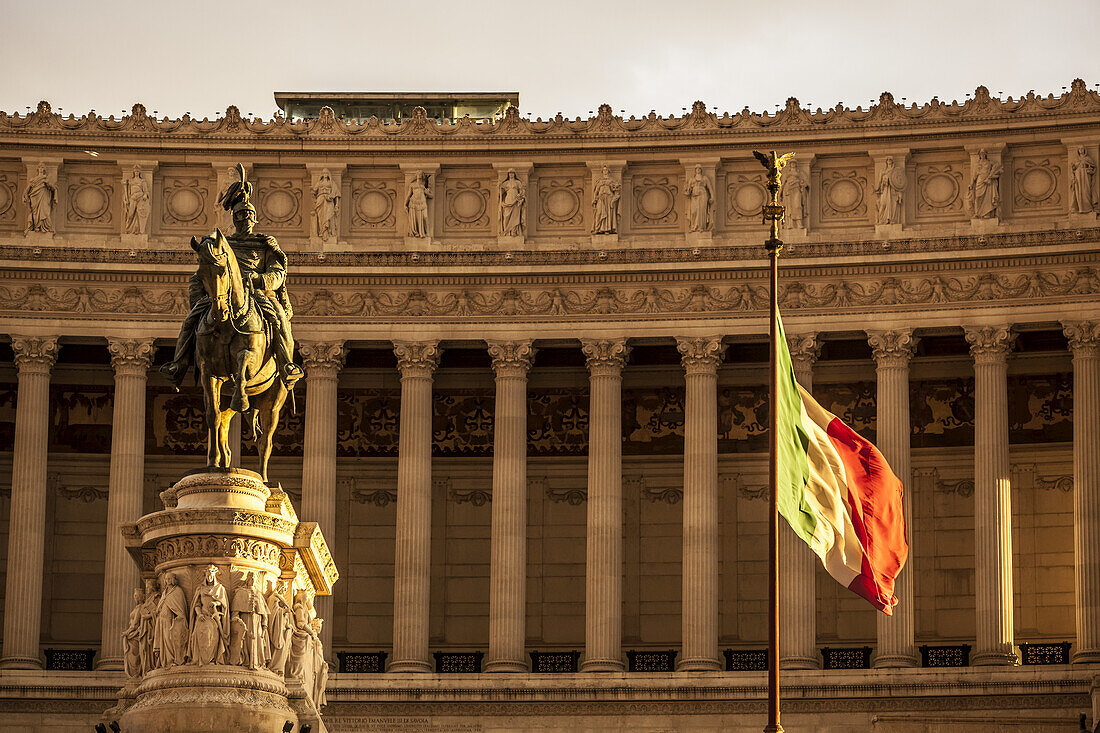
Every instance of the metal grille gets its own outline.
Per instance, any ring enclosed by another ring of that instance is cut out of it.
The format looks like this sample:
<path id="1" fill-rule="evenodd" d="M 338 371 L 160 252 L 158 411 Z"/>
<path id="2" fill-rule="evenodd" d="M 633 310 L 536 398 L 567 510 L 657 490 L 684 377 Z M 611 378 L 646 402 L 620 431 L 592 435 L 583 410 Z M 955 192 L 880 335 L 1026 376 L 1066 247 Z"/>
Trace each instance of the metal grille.
<path id="1" fill-rule="evenodd" d="M 68 671 L 91 671 L 93 667 L 93 660 L 98 650 L 93 649 L 54 649 L 46 648 L 45 653 L 47 670 Z"/>
<path id="2" fill-rule="evenodd" d="M 923 667 L 964 667 L 969 666 L 970 645 L 963 644 L 961 645 L 947 645 L 935 646 L 923 645 L 919 647 Z"/>
<path id="3" fill-rule="evenodd" d="M 1059 643 L 1020 643 L 1022 664 L 1033 665 L 1069 664 L 1071 642 L 1063 642 Z"/>
<path id="4" fill-rule="evenodd" d="M 437 673 L 480 673 L 482 669 L 483 652 L 437 652 L 433 653 Z"/>
<path id="5" fill-rule="evenodd" d="M 365 653 L 338 652 L 339 672 L 344 673 L 383 673 L 385 669 L 385 663 L 387 652 Z"/>
<path id="6" fill-rule="evenodd" d="M 677 653 L 675 650 L 659 651 L 647 651 L 630 650 L 626 652 L 628 663 L 628 672 L 670 672 L 674 671 L 675 658 Z"/>
<path id="7" fill-rule="evenodd" d="M 580 655 L 580 651 L 546 652 L 531 651 L 530 655 L 532 663 L 532 672 L 537 673 L 574 673 L 578 671 L 578 664 Z"/>
<path id="8" fill-rule="evenodd" d="M 824 669 L 869 669 L 872 647 L 831 648 L 825 646 L 822 650 Z"/>
<path id="9" fill-rule="evenodd" d="M 768 667 L 768 649 L 739 650 L 725 649 L 723 653 L 725 660 L 725 671 L 766 671 Z"/>

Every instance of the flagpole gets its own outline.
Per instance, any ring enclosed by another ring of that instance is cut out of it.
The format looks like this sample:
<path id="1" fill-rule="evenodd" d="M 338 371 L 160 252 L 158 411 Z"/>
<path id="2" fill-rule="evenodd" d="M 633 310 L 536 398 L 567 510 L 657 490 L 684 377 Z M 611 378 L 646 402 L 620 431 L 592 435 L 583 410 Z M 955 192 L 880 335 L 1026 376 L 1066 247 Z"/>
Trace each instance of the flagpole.
<path id="1" fill-rule="evenodd" d="M 778 341 L 777 324 L 778 256 L 783 244 L 778 236 L 780 223 L 785 209 L 779 202 L 781 168 L 794 154 L 777 156 L 774 151 L 767 155 L 757 152 L 753 153 L 768 170 L 767 188 L 770 195 L 770 202 L 762 207 L 763 222 L 770 225 L 769 239 L 764 243 L 769 256 L 770 272 L 770 350 L 769 453 L 769 608 L 768 687 L 768 722 L 764 733 L 782 733 L 783 729 L 780 722 L 779 651 L 779 603 L 779 568 L 778 547 L 779 515 L 777 503 L 778 487 L 777 435 L 778 427 Z"/>

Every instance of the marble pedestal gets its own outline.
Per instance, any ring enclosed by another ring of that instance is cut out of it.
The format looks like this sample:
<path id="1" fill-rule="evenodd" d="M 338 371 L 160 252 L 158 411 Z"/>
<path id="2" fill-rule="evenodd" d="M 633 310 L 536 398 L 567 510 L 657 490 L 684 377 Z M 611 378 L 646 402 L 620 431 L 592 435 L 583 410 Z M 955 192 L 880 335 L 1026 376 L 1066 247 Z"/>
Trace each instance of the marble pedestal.
<path id="1" fill-rule="evenodd" d="M 166 507 L 121 528 L 128 551 L 137 562 L 146 588 L 135 591 L 135 605 L 122 641 L 128 681 L 119 694 L 119 705 L 105 713 L 105 722 L 118 720 L 122 729 L 161 732 L 281 731 L 289 720 L 295 732 L 308 723 L 315 733 L 327 731 L 320 715 L 328 672 L 321 641 L 321 623 L 314 610 L 315 595 L 328 595 L 338 575 L 317 523 L 299 521 L 288 497 L 280 488 L 266 486 L 257 473 L 241 469 L 203 470 L 190 473 L 160 495 Z"/>

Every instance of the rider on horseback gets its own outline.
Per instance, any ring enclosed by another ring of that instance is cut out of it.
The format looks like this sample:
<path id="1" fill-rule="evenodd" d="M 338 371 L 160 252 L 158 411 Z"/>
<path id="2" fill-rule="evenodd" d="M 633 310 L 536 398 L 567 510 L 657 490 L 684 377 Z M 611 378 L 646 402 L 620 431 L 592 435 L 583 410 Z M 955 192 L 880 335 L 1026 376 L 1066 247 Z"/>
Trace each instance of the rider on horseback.
<path id="1" fill-rule="evenodd" d="M 241 181 L 232 183 L 219 199 L 225 209 L 231 211 L 236 231 L 226 239 L 235 254 L 243 278 L 249 279 L 255 301 L 271 329 L 276 363 L 285 386 L 290 390 L 304 374 L 302 368 L 293 362 L 294 343 L 291 328 L 292 309 L 285 287 L 287 258 L 274 237 L 252 232 L 257 220 L 256 210 L 249 200 L 253 185 L 246 181 L 243 166 L 237 166 Z M 188 290 L 191 309 L 181 328 L 173 359 L 159 369 L 170 377 L 178 390 L 194 357 L 195 349 L 195 328 L 210 309 L 210 302 L 198 273 L 190 279 Z"/>

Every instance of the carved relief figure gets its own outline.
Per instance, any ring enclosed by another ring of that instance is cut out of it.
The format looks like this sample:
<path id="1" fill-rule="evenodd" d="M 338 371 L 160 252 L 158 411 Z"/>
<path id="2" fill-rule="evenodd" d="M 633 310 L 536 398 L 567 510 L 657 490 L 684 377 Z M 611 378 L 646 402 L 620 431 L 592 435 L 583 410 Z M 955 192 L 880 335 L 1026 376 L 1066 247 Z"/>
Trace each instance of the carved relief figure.
<path id="1" fill-rule="evenodd" d="M 163 579 L 163 589 L 158 606 L 154 634 L 153 648 L 159 659 L 160 666 L 165 668 L 182 664 L 186 661 L 188 641 L 188 609 L 183 589 L 179 585 L 177 576 L 172 573 L 166 573 Z"/>
<path id="2" fill-rule="evenodd" d="M 416 173 L 410 182 L 405 202 L 405 208 L 408 215 L 408 236 L 422 238 L 430 237 L 429 202 L 433 195 L 430 185 L 430 177 L 425 173 Z"/>
<path id="3" fill-rule="evenodd" d="M 47 233 L 54 231 L 52 224 L 52 211 L 57 202 L 57 193 L 56 186 L 50 181 L 46 164 L 39 164 L 35 175 L 28 181 L 23 198 L 27 208 L 27 219 L 24 233 L 36 232 Z"/>
<path id="4" fill-rule="evenodd" d="M 1093 183 L 1096 165 L 1087 152 L 1085 146 L 1077 147 L 1076 155 L 1071 167 L 1071 179 L 1070 183 L 1071 195 L 1071 203 L 1070 212 L 1075 213 L 1088 213 L 1094 211 L 1096 206 L 1093 194 Z"/>
<path id="5" fill-rule="evenodd" d="M 712 224 L 712 216 L 714 199 L 713 190 L 708 178 L 703 174 L 702 167 L 697 165 L 694 170 L 694 174 L 688 181 L 686 189 L 689 204 L 688 211 L 688 219 L 689 231 L 694 232 L 710 231 Z"/>
<path id="6" fill-rule="evenodd" d="M 207 664 L 225 664 L 229 638 L 229 607 L 226 590 L 218 580 L 218 568 L 211 564 L 206 570 L 203 581 L 196 588 L 190 610 L 190 630 L 189 661 L 200 666 Z"/>
<path id="7" fill-rule="evenodd" d="M 140 612 L 141 618 L 140 647 L 142 673 L 146 673 L 160 666 L 160 660 L 154 649 L 154 631 L 159 598 L 157 580 L 148 578 L 145 582 L 144 601 Z"/>
<path id="8" fill-rule="evenodd" d="M 328 168 L 321 172 L 317 185 L 311 190 L 314 197 L 314 212 L 317 236 L 324 241 L 336 240 L 338 233 L 340 192 L 332 179 Z"/>
<path id="9" fill-rule="evenodd" d="M 515 170 L 509 170 L 504 181 L 500 184 L 500 217 L 501 233 L 506 236 L 524 236 L 526 229 L 526 210 L 527 188 L 519 180 Z"/>
<path id="10" fill-rule="evenodd" d="M 784 225 L 788 228 L 805 228 L 805 215 L 809 186 L 801 175 L 800 166 L 792 164 L 787 166 L 782 175 L 781 201 L 785 208 Z"/>
<path id="11" fill-rule="evenodd" d="M 604 166 L 602 170 L 601 177 L 593 182 L 593 194 L 592 198 L 593 214 L 593 234 L 613 234 L 617 232 L 617 224 L 619 216 L 619 205 L 621 197 L 621 185 L 612 179 L 608 167 Z"/>
<path id="12" fill-rule="evenodd" d="M 149 181 L 145 177 L 140 169 L 135 168 L 131 176 L 124 183 L 124 202 L 123 232 L 131 234 L 146 234 L 148 229 L 149 216 L 151 209 L 151 193 Z"/>
<path id="13" fill-rule="evenodd" d="M 301 589 L 296 595 L 293 606 L 294 628 L 291 643 L 289 664 L 286 675 L 299 681 L 306 690 L 313 692 L 316 672 L 314 665 L 313 633 L 312 624 L 316 615 L 305 591 Z"/>
<path id="14" fill-rule="evenodd" d="M 313 693 L 314 704 L 319 709 L 327 703 L 325 692 L 328 675 L 328 666 L 324 659 L 323 644 L 320 635 L 323 623 L 323 619 L 315 617 L 309 630 L 312 645 L 314 678 Z"/>
<path id="15" fill-rule="evenodd" d="M 268 669 L 278 674 L 285 676 L 291 649 L 291 643 L 294 632 L 294 617 L 292 609 L 286 599 L 288 585 L 286 581 L 279 581 L 277 588 L 267 599 L 267 604 L 269 612 L 269 635 L 271 654 Z"/>
<path id="16" fill-rule="evenodd" d="M 907 182 L 904 170 L 896 167 L 892 157 L 886 157 L 884 168 L 874 192 L 878 194 L 877 223 L 882 224 L 895 224 L 900 222 L 902 209 L 903 195 Z"/>
<path id="17" fill-rule="evenodd" d="M 1001 165 L 994 165 L 989 159 L 985 149 L 981 149 L 975 162 L 971 181 L 968 187 L 968 200 L 973 218 L 992 218 L 996 216 L 1000 200 L 999 179 L 1003 169 Z"/>
<path id="18" fill-rule="evenodd" d="M 234 624 L 240 623 L 243 633 L 239 663 L 252 669 L 259 669 L 266 666 L 270 655 L 267 630 L 268 612 L 267 604 L 256 586 L 255 572 L 248 572 L 242 583 L 234 592 L 231 606 Z"/>
<path id="19" fill-rule="evenodd" d="M 128 678 L 135 678 L 141 676 L 144 671 L 142 667 L 142 647 L 145 641 L 142 637 L 142 618 L 141 613 L 145 598 L 145 592 L 140 588 L 136 588 L 133 593 L 134 605 L 129 617 L 129 624 L 123 633 L 123 653 L 124 669 Z"/>

